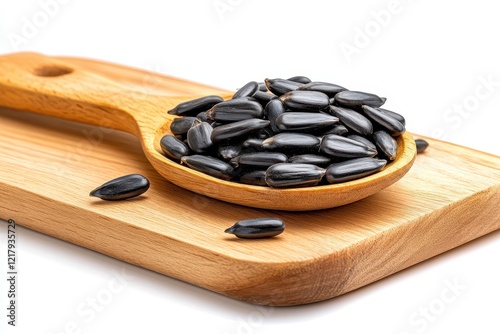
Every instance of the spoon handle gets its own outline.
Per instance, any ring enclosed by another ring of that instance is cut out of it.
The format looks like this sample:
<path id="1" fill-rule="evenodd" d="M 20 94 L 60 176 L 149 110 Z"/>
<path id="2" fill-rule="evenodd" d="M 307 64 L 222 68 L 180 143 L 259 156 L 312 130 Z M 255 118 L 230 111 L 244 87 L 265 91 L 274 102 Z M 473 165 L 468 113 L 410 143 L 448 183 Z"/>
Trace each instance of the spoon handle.
<path id="1" fill-rule="evenodd" d="M 0 106 L 27 111 L 92 125 L 126 131 L 135 135 L 139 135 L 139 129 L 138 124 L 144 119 L 151 120 L 151 114 L 156 114 L 161 100 L 159 96 L 153 95 L 138 89 L 131 89 L 114 81 L 108 79 L 97 71 L 80 66 L 69 60 L 61 60 L 34 53 L 16 53 L 0 57 Z"/>

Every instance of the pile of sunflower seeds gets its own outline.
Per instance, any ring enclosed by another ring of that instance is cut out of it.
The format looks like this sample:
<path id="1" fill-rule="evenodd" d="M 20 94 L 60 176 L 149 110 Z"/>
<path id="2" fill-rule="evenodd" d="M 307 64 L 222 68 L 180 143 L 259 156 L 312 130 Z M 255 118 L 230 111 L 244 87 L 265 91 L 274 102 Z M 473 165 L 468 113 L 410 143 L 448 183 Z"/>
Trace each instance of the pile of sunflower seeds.
<path id="1" fill-rule="evenodd" d="M 299 76 L 287 79 L 266 79 L 264 83 L 251 81 L 238 90 L 230 100 L 224 101 L 220 96 L 208 96 L 179 104 L 168 113 L 181 116 L 172 122 L 170 128 L 172 134 L 167 134 L 161 138 L 160 145 L 164 154 L 169 158 L 196 170 L 218 178 L 252 185 L 276 187 L 301 187 L 344 182 L 364 177 L 378 172 L 396 158 L 397 150 L 396 138 L 405 132 L 405 119 L 400 114 L 381 108 L 386 99 L 373 94 L 349 90 L 336 84 L 312 81 L 306 77 Z"/>

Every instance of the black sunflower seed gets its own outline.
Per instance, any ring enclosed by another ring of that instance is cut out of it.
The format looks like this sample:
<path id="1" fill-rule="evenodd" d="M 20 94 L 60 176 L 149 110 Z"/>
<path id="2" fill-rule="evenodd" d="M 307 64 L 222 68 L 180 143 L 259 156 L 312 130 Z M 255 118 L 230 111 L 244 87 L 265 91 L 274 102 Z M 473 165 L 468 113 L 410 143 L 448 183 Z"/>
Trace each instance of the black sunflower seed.
<path id="1" fill-rule="evenodd" d="M 218 146 L 217 151 L 218 156 L 227 161 L 232 159 L 240 155 L 242 150 L 242 145 L 240 144 L 237 144 L 233 145 Z"/>
<path id="2" fill-rule="evenodd" d="M 175 160 L 180 160 L 182 157 L 190 154 L 190 150 L 188 145 L 187 145 L 182 141 L 172 135 L 166 135 L 161 138 L 160 142 L 160 146 L 164 154 L 168 157 Z"/>
<path id="3" fill-rule="evenodd" d="M 183 135 L 187 134 L 188 130 L 190 129 L 197 118 L 198 117 L 181 117 L 174 119 L 171 124 L 170 127 L 171 132 L 175 135 Z"/>
<path id="4" fill-rule="evenodd" d="M 253 96 L 264 108 L 271 100 L 279 98 L 276 95 L 265 92 L 259 91 L 257 91 Z"/>
<path id="5" fill-rule="evenodd" d="M 347 90 L 347 89 L 341 86 L 329 83 L 323 82 L 310 82 L 298 88 L 298 90 L 313 91 L 317 91 L 321 92 L 325 94 L 330 98 L 332 98 L 339 92 Z"/>
<path id="6" fill-rule="evenodd" d="M 304 187 L 317 185 L 323 177 L 325 173 L 325 169 L 324 169 L 312 164 L 286 163 L 279 163 L 269 167 L 267 170 L 265 179 L 267 184 L 271 187 L 281 188 L 286 187 Z"/>
<path id="7" fill-rule="evenodd" d="M 285 154 L 276 152 L 252 152 L 239 155 L 241 156 L 236 157 L 231 160 L 231 164 L 244 167 L 249 167 L 255 169 L 264 169 L 268 167 L 277 163 L 281 163 L 286 162 L 288 158 Z"/>
<path id="8" fill-rule="evenodd" d="M 210 156 L 198 155 L 192 155 L 190 156 L 185 156 L 181 158 L 181 162 L 186 165 L 193 169 L 215 177 L 225 180 L 230 180 L 233 176 L 234 171 L 233 167 L 229 164 L 223 161 L 216 158 Z"/>
<path id="9" fill-rule="evenodd" d="M 225 230 L 226 234 L 227 233 L 233 234 L 240 238 L 252 239 L 259 238 L 266 238 L 275 236 L 280 234 L 284 231 L 285 227 L 285 223 L 281 219 L 275 218 L 257 218 L 255 219 L 241 220 Z"/>
<path id="10" fill-rule="evenodd" d="M 333 163 L 327 168 L 325 176 L 327 181 L 331 183 L 339 183 L 353 180 L 368 176 L 377 172 L 383 169 L 387 162 L 386 160 L 367 157 L 363 158 L 351 159 L 343 162 Z"/>
<path id="11" fill-rule="evenodd" d="M 397 143 L 395 139 L 391 135 L 385 131 L 381 131 L 374 132 L 373 138 L 376 145 L 380 152 L 382 152 L 385 157 L 390 161 L 395 160 L 397 151 Z"/>
<path id="12" fill-rule="evenodd" d="M 168 111 L 169 114 L 178 115 L 188 115 L 195 116 L 200 112 L 205 111 L 211 108 L 215 105 L 223 101 L 221 97 L 211 95 L 213 96 L 208 96 L 188 101 L 181 103 L 174 108 Z"/>
<path id="13" fill-rule="evenodd" d="M 270 122 L 271 129 L 276 133 L 280 131 L 278 129 L 276 126 L 276 120 L 278 116 L 284 113 L 286 109 L 285 108 L 284 104 L 278 99 L 274 99 L 268 103 L 265 108 L 265 114 L 267 118 Z"/>
<path id="14" fill-rule="evenodd" d="M 250 81 L 242 87 L 233 95 L 232 99 L 235 99 L 245 97 L 250 97 L 254 95 L 259 89 L 259 85 L 258 83 L 254 81 Z"/>
<path id="15" fill-rule="evenodd" d="M 272 137 L 265 139 L 262 143 L 263 150 L 278 151 L 285 153 L 298 154 L 313 153 L 317 152 L 320 144 L 319 138 L 315 136 L 310 134 L 294 133 L 280 133 Z"/>
<path id="16" fill-rule="evenodd" d="M 336 117 L 322 113 L 314 113 L 292 112 L 285 112 L 278 116 L 275 121 L 276 127 L 280 132 L 288 131 L 307 132 L 317 132 L 325 129 L 326 128 L 330 127 L 340 120 Z"/>
<path id="17" fill-rule="evenodd" d="M 242 174 L 239 179 L 240 182 L 246 184 L 262 186 L 267 186 L 267 184 L 265 181 L 265 177 L 266 171 L 264 170 L 255 170 Z"/>
<path id="18" fill-rule="evenodd" d="M 301 154 L 303 155 L 299 155 L 291 156 L 288 160 L 289 163 L 293 163 L 312 164 L 321 167 L 326 167 L 331 164 L 331 159 L 325 156 L 318 155 L 312 154 Z"/>
<path id="19" fill-rule="evenodd" d="M 379 107 L 383 105 L 385 101 L 378 96 L 374 94 L 357 91 L 350 91 L 346 90 L 338 93 L 334 98 L 335 103 L 341 106 L 349 108 L 354 108 L 358 107 L 359 109 L 362 105 L 366 105 L 374 107 Z"/>
<path id="20" fill-rule="evenodd" d="M 207 111 L 207 115 L 209 119 L 218 122 L 233 122 L 253 118 L 262 118 L 263 114 L 263 108 L 261 104 L 255 101 L 251 101 L 247 99 L 243 98 L 236 99 L 222 102 L 217 104 Z"/>
<path id="21" fill-rule="evenodd" d="M 280 79 L 265 79 L 265 83 L 269 91 L 270 91 L 274 94 L 279 96 L 291 91 L 295 90 L 303 84 L 296 82 L 288 80 Z"/>
<path id="22" fill-rule="evenodd" d="M 196 120 L 192 127 L 191 127 L 187 133 L 187 141 L 189 146 L 194 152 L 201 153 L 208 151 L 212 147 L 211 135 L 213 128 L 209 123 Z"/>
<path id="23" fill-rule="evenodd" d="M 250 138 L 246 140 L 245 140 L 242 145 L 243 148 L 252 150 L 257 151 L 263 151 L 262 144 L 265 139 L 255 138 Z"/>
<path id="24" fill-rule="evenodd" d="M 428 142 L 422 139 L 416 139 L 415 141 L 417 149 L 417 153 L 420 154 L 424 152 L 427 148 L 429 146 Z"/>
<path id="25" fill-rule="evenodd" d="M 359 113 L 353 110 L 345 108 L 334 106 L 330 106 L 330 112 L 335 116 L 339 118 L 342 123 L 348 128 L 355 132 L 365 136 L 370 136 L 373 132 L 373 126 L 370 120 L 365 117 Z"/>
<path id="26" fill-rule="evenodd" d="M 362 108 L 365 115 L 383 128 L 393 136 L 398 136 L 405 132 L 405 128 L 403 124 L 393 117 L 375 108 L 368 106 L 363 105 Z"/>
<path id="27" fill-rule="evenodd" d="M 214 128 L 211 134 L 211 138 L 212 142 L 219 142 L 225 140 L 230 140 L 247 135 L 260 129 L 262 129 L 269 125 L 270 122 L 267 120 L 253 118 L 251 119 L 247 119 L 218 126 L 219 127 Z"/>
<path id="28" fill-rule="evenodd" d="M 372 148 L 371 148 L 360 142 L 344 137 L 336 135 L 327 135 L 322 138 L 320 148 L 320 152 L 336 158 L 350 158 L 371 157 L 375 156 L 378 152 Z"/>
<path id="29" fill-rule="evenodd" d="M 148 190 L 150 185 L 149 180 L 145 177 L 139 174 L 130 174 L 109 181 L 90 192 L 89 196 L 97 197 L 106 200 L 112 201 L 128 199 L 142 194 Z"/>
<path id="30" fill-rule="evenodd" d="M 406 122 L 404 117 L 398 113 L 396 113 L 396 112 L 381 108 L 376 108 L 380 111 L 396 119 L 397 120 L 404 126 L 406 125 Z"/>
<path id="31" fill-rule="evenodd" d="M 287 80 L 299 83 L 306 84 L 311 82 L 311 81 L 308 77 L 302 76 L 295 76 L 293 77 L 287 79 Z"/>
<path id="32" fill-rule="evenodd" d="M 327 95 L 321 92 L 313 91 L 302 91 L 297 90 L 286 93 L 278 98 L 288 107 L 292 109 L 298 110 L 311 111 L 318 111 L 327 108 L 329 105 L 329 99 Z"/>
<path id="33" fill-rule="evenodd" d="M 342 124 L 338 123 L 336 124 L 335 124 L 329 129 L 322 133 L 321 136 L 324 136 L 329 134 L 333 134 L 337 135 L 344 136 L 349 132 L 348 129 Z"/>
<path id="34" fill-rule="evenodd" d="M 358 135 L 354 135 L 354 134 L 352 135 L 348 135 L 347 138 L 355 140 L 360 142 L 371 148 L 375 149 L 376 151 L 376 146 L 372 141 L 367 138 Z"/>

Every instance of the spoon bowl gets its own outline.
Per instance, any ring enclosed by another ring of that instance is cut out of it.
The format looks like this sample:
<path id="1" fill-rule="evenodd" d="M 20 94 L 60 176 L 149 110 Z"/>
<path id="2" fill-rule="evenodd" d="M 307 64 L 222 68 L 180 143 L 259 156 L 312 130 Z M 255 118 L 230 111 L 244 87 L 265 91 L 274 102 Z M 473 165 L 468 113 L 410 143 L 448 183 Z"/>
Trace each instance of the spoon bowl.
<path id="1" fill-rule="evenodd" d="M 280 189 L 249 185 L 218 179 L 174 162 L 163 155 L 159 143 L 162 136 L 170 133 L 170 124 L 177 116 L 170 115 L 166 112 L 182 102 L 210 94 L 216 94 L 226 99 L 231 97 L 232 93 L 207 88 L 203 95 L 196 93 L 191 96 L 184 96 L 186 90 L 176 87 L 161 88 L 161 83 L 148 84 L 148 79 L 153 82 L 162 77 L 117 65 L 83 59 L 48 57 L 33 53 L 18 53 L 0 57 L 0 105 L 6 107 L 129 132 L 139 139 L 146 157 L 158 173 L 174 184 L 202 195 L 228 202 L 251 207 L 276 210 L 299 211 L 315 210 L 336 207 L 354 202 L 374 194 L 399 180 L 411 167 L 416 155 L 416 146 L 411 134 L 407 132 L 397 138 L 398 146 L 397 157 L 380 172 L 357 180 L 336 184 L 299 188 Z M 179 80 L 180 88 L 186 81 Z M 130 74 L 124 78 L 123 73 Z"/>

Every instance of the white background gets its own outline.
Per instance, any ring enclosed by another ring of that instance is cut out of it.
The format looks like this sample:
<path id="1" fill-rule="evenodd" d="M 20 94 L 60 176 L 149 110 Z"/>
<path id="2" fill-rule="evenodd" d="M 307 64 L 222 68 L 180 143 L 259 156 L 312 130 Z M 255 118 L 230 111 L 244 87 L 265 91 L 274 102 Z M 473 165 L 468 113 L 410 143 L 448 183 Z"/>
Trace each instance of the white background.
<path id="1" fill-rule="evenodd" d="M 306 75 L 317 81 L 330 81 L 355 90 L 364 90 L 388 97 L 387 108 L 406 115 L 408 129 L 414 133 L 436 137 L 499 155 L 500 72 L 499 9 L 493 0 L 458 1 L 402 0 L 395 3 L 388 0 L 364 1 L 301 1 L 227 0 L 165 1 L 32 0 L 14 1 L 0 0 L 0 53 L 31 50 L 53 55 L 72 55 L 108 60 L 230 89 L 238 87 L 251 80 Z M 498 333 L 500 306 L 500 232 L 494 233 L 381 281 L 333 300 L 306 306 L 287 308 L 262 308 L 234 300 L 121 262 L 79 247 L 21 228 L 18 232 L 19 267 L 18 328 L 6 327 L 4 265 L 0 273 L 0 329 L 1 333 L 213 333 L 389 333 Z M 87 303 L 93 298 L 106 298 L 106 305 L 93 315 Z M 115 284 L 114 274 L 124 271 L 129 277 L 124 286 Z M 442 293 L 451 283 L 461 286 L 455 293 L 448 292 L 445 304 Z M 0 224 L 0 249 L 5 250 L 6 226 Z M 425 309 L 430 309 L 427 319 L 422 315 Z"/>

